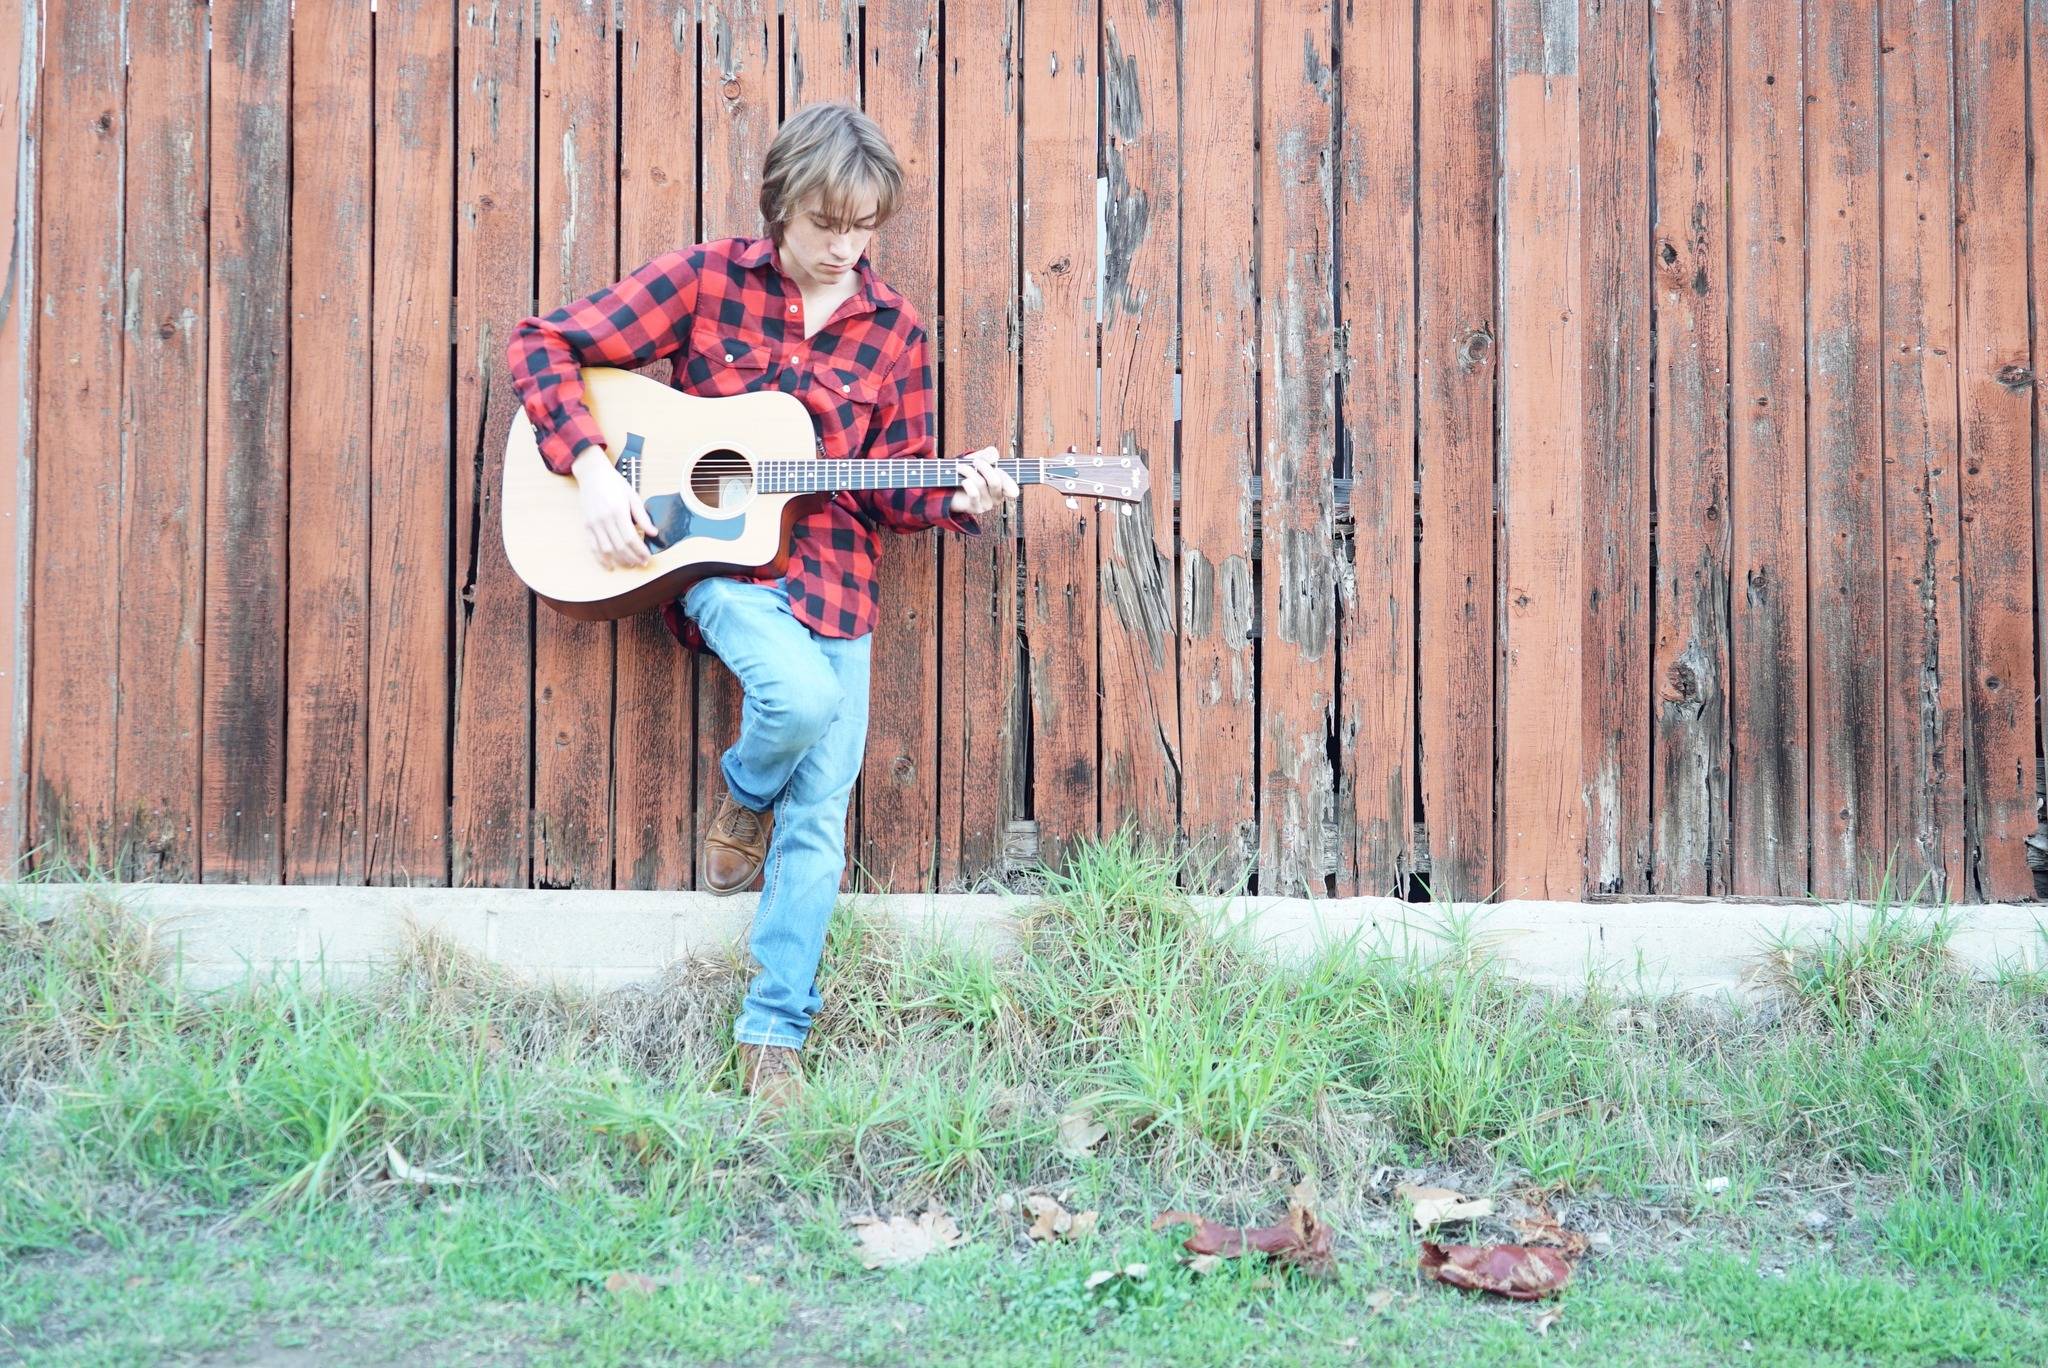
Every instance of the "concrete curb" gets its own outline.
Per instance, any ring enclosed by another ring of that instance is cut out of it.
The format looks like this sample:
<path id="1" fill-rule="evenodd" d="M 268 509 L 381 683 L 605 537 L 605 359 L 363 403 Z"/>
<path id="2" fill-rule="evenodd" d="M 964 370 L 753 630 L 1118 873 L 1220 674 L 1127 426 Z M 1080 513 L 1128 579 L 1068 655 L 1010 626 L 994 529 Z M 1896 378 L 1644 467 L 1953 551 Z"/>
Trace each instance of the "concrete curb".
<path id="1" fill-rule="evenodd" d="M 357 976 L 397 948 L 407 919 L 522 975 L 600 990 L 653 980 L 667 964 L 687 956 L 741 955 L 756 901 L 751 894 L 722 899 L 706 893 L 162 884 L 8 885 L 0 893 L 38 916 L 67 915 L 90 892 L 109 896 L 152 922 L 188 986 L 200 991 L 239 982 L 250 969 L 260 978 L 287 966 L 325 966 L 339 981 Z M 1490 949 L 1511 975 L 1563 992 L 1582 989 L 1591 981 L 1633 993 L 1749 996 L 1772 936 L 1813 943 L 1846 916 L 1868 915 L 1854 905 L 1690 901 L 1593 904 L 1515 901 L 1454 908 L 1469 939 Z M 1218 921 L 1276 960 L 1296 959 L 1328 941 L 1354 938 L 1363 948 L 1432 955 L 1446 946 L 1440 907 L 1385 898 L 1322 899 L 1255 898 L 1197 899 Z M 1016 920 L 1038 900 L 1008 895 L 850 895 L 841 903 L 881 916 L 919 936 L 943 935 L 999 958 L 1017 952 Z M 1954 953 L 1977 972 L 2048 969 L 2048 910 L 2025 904 L 1955 907 Z"/>

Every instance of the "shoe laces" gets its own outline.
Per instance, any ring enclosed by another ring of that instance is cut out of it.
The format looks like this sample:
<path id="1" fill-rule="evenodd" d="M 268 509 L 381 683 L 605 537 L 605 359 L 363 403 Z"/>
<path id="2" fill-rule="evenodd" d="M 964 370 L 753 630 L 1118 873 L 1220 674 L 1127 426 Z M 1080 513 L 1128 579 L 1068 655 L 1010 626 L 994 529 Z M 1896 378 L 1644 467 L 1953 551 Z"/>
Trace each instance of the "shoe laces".
<path id="1" fill-rule="evenodd" d="M 719 833 L 739 842 L 751 842 L 758 839 L 761 831 L 759 814 L 737 803 L 731 801 L 719 825 Z"/>
<path id="2" fill-rule="evenodd" d="M 794 1076 L 798 1071 L 795 1062 L 795 1051 L 786 1047 L 767 1045 L 756 1048 L 753 1066 L 753 1076 L 757 1084 L 775 1076 Z"/>

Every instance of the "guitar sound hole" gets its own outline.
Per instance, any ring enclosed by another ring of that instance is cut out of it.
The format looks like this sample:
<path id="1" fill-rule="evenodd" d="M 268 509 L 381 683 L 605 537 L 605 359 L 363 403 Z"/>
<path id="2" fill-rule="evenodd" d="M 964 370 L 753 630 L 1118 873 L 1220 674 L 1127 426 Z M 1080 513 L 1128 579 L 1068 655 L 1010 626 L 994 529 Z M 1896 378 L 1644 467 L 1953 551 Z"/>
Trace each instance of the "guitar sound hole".
<path id="1" fill-rule="evenodd" d="M 698 501 L 710 508 L 730 511 L 744 505 L 754 492 L 753 472 L 745 457 L 729 449 L 714 449 L 698 459 L 691 471 L 691 491 Z"/>

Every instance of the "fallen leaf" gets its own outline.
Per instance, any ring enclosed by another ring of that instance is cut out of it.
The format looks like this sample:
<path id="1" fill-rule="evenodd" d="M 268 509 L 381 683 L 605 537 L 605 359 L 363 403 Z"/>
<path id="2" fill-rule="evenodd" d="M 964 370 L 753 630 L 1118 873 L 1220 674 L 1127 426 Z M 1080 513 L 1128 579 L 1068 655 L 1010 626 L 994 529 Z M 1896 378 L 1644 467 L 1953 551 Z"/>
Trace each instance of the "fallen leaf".
<path id="1" fill-rule="evenodd" d="M 1464 1288 L 1489 1292 L 1519 1300 L 1533 1300 L 1556 1293 L 1569 1281 L 1573 1265 L 1555 1250 L 1515 1245 L 1440 1245 L 1424 1242 L 1419 1268 L 1428 1277 Z"/>
<path id="2" fill-rule="evenodd" d="M 396 1181 L 414 1183 L 424 1186 L 461 1186 L 469 1181 L 460 1176 L 437 1173 L 411 1166 L 388 1140 L 385 1153 L 389 1175 Z"/>
<path id="3" fill-rule="evenodd" d="M 1727 1191 L 1731 1185 L 1731 1180 L 1725 1176 L 1714 1176 L 1704 1180 L 1702 1186 L 1705 1191 L 1709 1193 L 1719 1194 Z"/>
<path id="4" fill-rule="evenodd" d="M 1149 1273 L 1149 1266 L 1143 1263 L 1133 1263 L 1119 1268 L 1099 1270 L 1090 1274 L 1084 1283 L 1084 1290 L 1093 1290 L 1104 1283 L 1119 1277 L 1132 1281 L 1142 1280 Z"/>
<path id="5" fill-rule="evenodd" d="M 1090 1111 L 1082 1110 L 1062 1115 L 1059 1119 L 1059 1148 L 1063 1154 L 1073 1158 L 1089 1157 L 1097 1143 L 1107 1135 L 1107 1127 L 1095 1122 Z"/>
<path id="6" fill-rule="evenodd" d="M 1365 1306 L 1369 1316 L 1377 1316 L 1385 1313 L 1395 1300 L 1397 1295 L 1392 1289 L 1383 1289 L 1368 1296 L 1365 1301 Z"/>
<path id="7" fill-rule="evenodd" d="M 1563 1228 L 1543 1203 L 1532 1203 L 1532 1214 L 1529 1218 L 1512 1220 L 1510 1224 L 1525 1244 L 1553 1246 L 1561 1250 L 1567 1259 L 1576 1259 L 1584 1255 L 1592 1245 L 1588 1235 Z"/>
<path id="8" fill-rule="evenodd" d="M 1482 1218 L 1493 1214 L 1494 1206 L 1490 1199 L 1469 1199 L 1454 1190 L 1403 1184 L 1396 1188 L 1396 1197 L 1411 1203 L 1415 1227 L 1418 1233 L 1426 1232 L 1441 1224 Z"/>
<path id="9" fill-rule="evenodd" d="M 1026 1233 L 1034 1240 L 1079 1239 L 1093 1233 L 1097 1224 L 1099 1213 L 1093 1210 L 1076 1213 L 1069 1213 L 1056 1198 L 1043 1194 L 1033 1194 L 1024 1198 L 1023 1205 L 1036 1219 Z"/>
<path id="10" fill-rule="evenodd" d="M 1199 1214 L 1181 1211 L 1165 1212 L 1153 1220 L 1152 1229 L 1157 1231 L 1176 1224 L 1193 1224 L 1196 1233 L 1183 1242 L 1190 1253 L 1237 1257 L 1253 1248 L 1277 1262 L 1295 1267 L 1312 1276 L 1331 1277 L 1335 1274 L 1333 1235 L 1331 1229 L 1317 1218 L 1296 1192 L 1282 1221 L 1263 1227 L 1220 1226 Z"/>
<path id="11" fill-rule="evenodd" d="M 606 1292 L 617 1295 L 651 1295 L 658 1290 L 660 1284 L 655 1278 L 637 1272 L 614 1272 L 607 1277 L 605 1284 Z"/>
<path id="12" fill-rule="evenodd" d="M 1206 1275 L 1216 1270 L 1222 1264 L 1221 1256 L 1213 1254 L 1201 1254 L 1189 1257 L 1185 1262 L 1192 1273 L 1198 1276 Z"/>
<path id="13" fill-rule="evenodd" d="M 1537 1315 L 1532 1322 L 1532 1328 L 1539 1337 L 1546 1337 L 1549 1330 L 1563 1318 L 1562 1309 L 1553 1307 Z"/>
<path id="14" fill-rule="evenodd" d="M 871 1268 L 911 1266 L 920 1263 L 930 1255 L 961 1244 L 965 1238 L 953 1220 L 935 1205 L 916 1219 L 898 1215 L 884 1220 L 870 1217 L 856 1218 L 852 1223 L 862 1246 L 860 1256 L 864 1267 Z"/>

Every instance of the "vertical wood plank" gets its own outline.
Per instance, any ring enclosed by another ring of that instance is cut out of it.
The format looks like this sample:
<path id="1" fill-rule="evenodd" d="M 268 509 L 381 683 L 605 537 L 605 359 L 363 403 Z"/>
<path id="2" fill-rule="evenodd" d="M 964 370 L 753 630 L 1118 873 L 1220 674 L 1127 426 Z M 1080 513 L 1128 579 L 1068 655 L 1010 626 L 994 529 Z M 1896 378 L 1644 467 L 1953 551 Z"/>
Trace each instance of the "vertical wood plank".
<path id="1" fill-rule="evenodd" d="M 29 593 L 35 571 L 35 383 L 37 292 L 37 155 L 41 146 L 40 92 L 44 44 L 36 10 L 10 6 L 0 17 L 0 159 L 0 220 L 5 222 L 9 272 L 0 282 L 0 394 L 15 414 L 0 448 L 0 602 L 12 604 L 0 622 L 0 867 L 14 875 L 27 831 L 27 766 L 29 750 Z"/>
<path id="2" fill-rule="evenodd" d="M 811 103 L 834 102 L 861 107 L 863 85 L 862 0 L 784 0 L 782 22 L 782 81 L 784 117 Z M 883 107 L 901 97 L 899 92 L 885 88 L 879 91 Z"/>
<path id="3" fill-rule="evenodd" d="M 1024 9 L 1022 451 L 1026 459 L 1095 445 L 1094 173 L 1096 164 L 1097 7 L 1094 0 Z M 1097 520 L 1093 508 L 1072 511 L 1038 498 L 1023 503 L 1026 643 L 1032 720 L 1033 785 L 1040 860 L 1057 869 L 1075 840 L 1097 832 Z"/>
<path id="4" fill-rule="evenodd" d="M 692 864 L 694 794 L 689 779 L 693 750 L 695 663 L 670 634 L 659 613 L 643 613 L 618 624 L 614 751 L 615 888 L 687 888 Z M 697 37 L 695 0 L 626 0 L 622 18 L 620 225 L 621 275 L 664 251 L 692 244 L 696 234 Z M 665 381 L 671 362 L 656 363 Z"/>
<path id="5" fill-rule="evenodd" d="M 449 878 L 448 634 L 450 365 L 448 344 L 452 291 L 453 29 L 445 0 L 384 0 L 376 16 L 375 222 L 372 301 L 371 536 L 369 573 L 368 882 L 443 885 Z"/>
<path id="6" fill-rule="evenodd" d="M 286 579 L 290 201 L 289 191 L 291 19 L 290 0 L 223 0 L 214 6 L 210 96 L 211 178 L 207 393 L 205 650 L 203 674 L 201 876 L 208 881 L 272 883 L 281 880 Z"/>
<path id="7" fill-rule="evenodd" d="M 1959 514 L 1957 461 L 1950 6 L 1889 2 L 1881 5 L 1880 98 L 1884 503 L 1886 562 L 1886 781 L 1890 849 L 1896 852 L 1902 892 L 1912 892 L 1925 879 L 1927 897 L 1962 897 L 1963 852 Z"/>
<path id="8" fill-rule="evenodd" d="M 2048 436 L 2048 386 L 2041 381 L 2043 341 L 2038 332 L 2048 316 L 2048 215 L 2039 204 L 2044 177 L 2031 165 L 2028 183 L 2029 320 L 2033 328 L 2028 391 L 2032 408 L 2031 446 L 2033 491 L 2032 537 L 2035 593 L 2034 656 L 2037 684 L 2037 736 L 2048 737 L 2048 452 L 2042 448 Z M 2026 0 L 2025 17 L 2027 52 L 2027 115 L 2029 148 L 2048 147 L 2048 0 Z"/>
<path id="9" fill-rule="evenodd" d="M 762 164 L 778 124 L 778 49 L 774 0 L 706 0 L 702 14 L 702 76 L 700 91 L 702 233 L 705 239 L 761 234 L 759 191 Z M 712 655 L 699 658 L 696 733 L 697 814 L 700 831 L 724 785 L 719 758 L 738 733 L 742 693 L 728 669 Z M 696 885 L 702 887 L 703 870 L 695 870 Z"/>
<path id="10" fill-rule="evenodd" d="M 1652 800 L 1655 884 L 1658 892 L 1695 896 L 1729 892 L 1728 813 L 1728 591 L 1729 585 L 1727 364 L 1728 314 L 1724 14 L 1721 0 L 1673 0 L 1652 10 L 1656 123 L 1654 146 L 1654 250 L 1657 422 L 1654 460 L 1657 496 Z"/>
<path id="11" fill-rule="evenodd" d="M 1271 0 L 1263 10 L 1260 58 L 1260 227 L 1261 311 L 1260 464 L 1262 501 L 1259 678 L 1259 893 L 1292 896 L 1325 890 L 1325 875 L 1339 863 L 1325 823 L 1335 812 L 1329 745 L 1335 710 L 1336 574 L 1331 494 L 1336 427 L 1332 228 L 1334 223 L 1332 17 L 1328 0 Z"/>
<path id="12" fill-rule="evenodd" d="M 1256 108 L 1258 8 L 1231 0 L 1187 0 L 1183 18 L 1184 88 L 1205 94 L 1185 106 L 1183 137 L 1182 381 L 1181 446 L 1180 718 L 1183 741 L 1182 830 L 1197 875 L 1219 890 L 1235 889 L 1252 869 L 1258 850 L 1255 777 L 1256 653 L 1250 638 L 1257 607 L 1251 501 L 1243 497 L 1255 475 L 1258 318 L 1252 195 L 1206 193 L 1206 187 L 1232 184 L 1253 162 L 1255 132 L 1244 111 Z"/>
<path id="13" fill-rule="evenodd" d="M 1650 105 L 1649 8 L 1635 5 L 1603 5 L 1583 11 L 1582 68 L 1592 77 L 1581 84 L 1580 152 L 1587 326 L 1583 331 L 1583 477 L 1583 752 L 1587 821 L 1587 890 L 1608 893 L 1642 893 L 1650 891 L 1650 596 L 1651 420 L 1649 376 L 1651 309 L 1649 207 Z M 1437 818 L 1431 817 L 1432 865 L 1440 864 Z"/>
<path id="14" fill-rule="evenodd" d="M 196 7 L 138 5 L 129 13 L 128 139 L 124 212 L 126 288 L 122 382 L 123 470 L 120 626 L 115 791 L 123 877 L 182 882 L 198 874 L 202 641 L 204 593 L 207 142 L 205 122 L 190 117 L 193 101 L 206 99 L 208 13 Z"/>
<path id="15" fill-rule="evenodd" d="M 1587 817 L 1582 781 L 1582 448 L 1583 295 L 1581 209 L 1574 172 L 1579 162 L 1579 59 L 1577 9 L 1572 0 L 1506 0 L 1502 6 L 1504 78 L 1499 287 L 1502 311 L 1501 448 L 1502 727 L 1500 755 L 1503 895 L 1510 898 L 1577 898 L 1583 893 Z"/>
<path id="16" fill-rule="evenodd" d="M 366 7 L 343 0 L 309 0 L 295 7 L 293 61 L 292 310 L 291 371 L 286 780 L 286 879 L 291 882 L 357 884 L 365 873 L 366 657 L 367 542 L 370 531 L 368 441 L 373 398 L 363 380 L 370 366 L 371 94 L 371 17 Z"/>
<path id="17" fill-rule="evenodd" d="M 867 886 L 902 891 L 924 889 L 935 875 L 934 825 L 937 806 L 938 601 L 936 595 L 938 539 L 951 534 L 932 532 L 904 536 L 888 534 L 878 571 L 879 613 L 871 647 L 871 706 L 859 800 L 857 861 Z M 895 214 L 877 237 L 871 265 L 909 301 L 930 334 L 938 305 L 940 55 L 937 0 L 868 0 L 866 24 L 865 78 L 870 95 L 867 113 L 880 126 L 898 157 L 904 176 L 902 196 Z"/>
<path id="18" fill-rule="evenodd" d="M 1399 0 L 1367 0 L 1340 10 L 1342 157 L 1338 187 L 1342 250 L 1339 273 L 1343 440 L 1348 448 L 1353 532 L 1350 565 L 1340 564 L 1343 771 L 1349 798 L 1339 894 L 1402 894 L 1414 864 L 1416 701 L 1416 592 L 1417 288 L 1415 72 L 1418 55 L 1414 7 Z M 1490 707 L 1490 694 L 1458 701 Z M 1466 527 L 1462 541 L 1479 544 Z"/>
<path id="19" fill-rule="evenodd" d="M 35 482 L 31 719 L 64 719 L 64 725 L 40 727 L 31 742 L 32 818 L 29 839 L 43 865 L 113 858 L 114 738 L 117 712 L 119 544 L 110 549 L 102 526 L 119 518 L 124 458 L 119 403 L 122 366 L 124 149 L 126 122 L 119 6 L 52 0 L 47 9 L 48 52 L 41 100 L 44 167 L 62 167 L 62 175 L 45 174 L 40 191 L 40 355 L 36 378 L 37 423 L 43 432 L 63 432 L 66 446 L 92 459 L 39 462 Z M 85 508 L 102 510 L 103 521 L 76 517 Z"/>
<path id="20" fill-rule="evenodd" d="M 2015 284 L 2027 278 L 2026 55 L 2021 11 L 2009 4 L 1956 0 L 1956 228 L 1961 457 L 1961 562 L 1967 732 L 1965 755 L 1966 880 L 1959 894 L 1972 900 L 2019 900 L 2033 896 L 2024 843 L 2035 827 L 2033 600 L 2028 303 Z"/>
<path id="21" fill-rule="evenodd" d="M 31 579 L 36 331 L 32 304 L 40 287 L 36 266 L 40 80 L 44 64 L 37 10 L 11 6 L 0 12 L 0 143 L 0 158 L 12 157 L 0 170 L 0 207 L 13 248 L 6 279 L 0 281 L 0 397 L 14 412 L 0 467 L 0 604 L 10 605 L 0 623 L 0 868 L 15 873 L 26 827 L 28 614 Z"/>
<path id="22" fill-rule="evenodd" d="M 1126 824 L 1161 849 L 1172 849 L 1178 829 L 1180 766 L 1173 485 L 1174 436 L 1172 403 L 1178 358 L 1179 52 L 1175 9 L 1137 0 L 1105 0 L 1103 27 L 1103 139 L 1106 188 L 1101 316 L 1103 448 L 1142 461 L 1152 477 L 1150 498 L 1124 517 L 1114 505 L 1105 508 L 1100 581 L 1101 799 L 1106 825 Z"/>
<path id="23" fill-rule="evenodd" d="M 1884 542 L 1880 448 L 1877 54 L 1876 0 L 1818 5 L 1806 7 L 1807 336 L 1809 419 L 1811 794 L 1811 890 L 1820 897 L 1847 897 L 1866 887 L 1885 859 Z"/>
<path id="24" fill-rule="evenodd" d="M 539 298 L 548 311 L 616 279 L 614 48 L 610 0 L 542 0 L 540 26 Z M 539 887 L 608 887 L 612 876 L 611 808 L 614 630 L 611 622 L 577 622 L 543 607 L 536 614 L 534 644 L 534 881 Z"/>
<path id="25" fill-rule="evenodd" d="M 1803 96 L 1799 72 L 1799 0 L 1729 0 L 1727 22 L 1730 183 L 1729 458 L 1734 581 L 1730 609 L 1732 791 L 1730 797 L 1733 893 L 1799 898 L 1808 890 L 1808 795 L 1804 293 L 1805 234 L 1799 145 Z"/>
<path id="26" fill-rule="evenodd" d="M 1017 315 L 1019 100 L 1017 0 L 954 0 L 945 9 L 943 279 L 940 447 L 950 453 L 994 445 L 1008 454 L 1018 438 Z M 1018 696 L 1015 514 L 984 520 L 980 538 L 952 540 L 941 550 L 937 882 L 941 888 L 969 886 L 1001 871 L 1004 834 L 1013 811 L 1009 778 L 1016 766 Z"/>
<path id="27" fill-rule="evenodd" d="M 511 423 L 520 406 L 503 359 L 510 328 L 534 311 L 535 41 L 532 0 L 478 0 L 461 8 L 458 44 L 456 283 L 455 664 L 451 813 L 452 881 L 461 886 L 525 887 L 529 880 L 532 746 L 533 599 L 506 562 L 501 529 L 502 460 Z"/>

